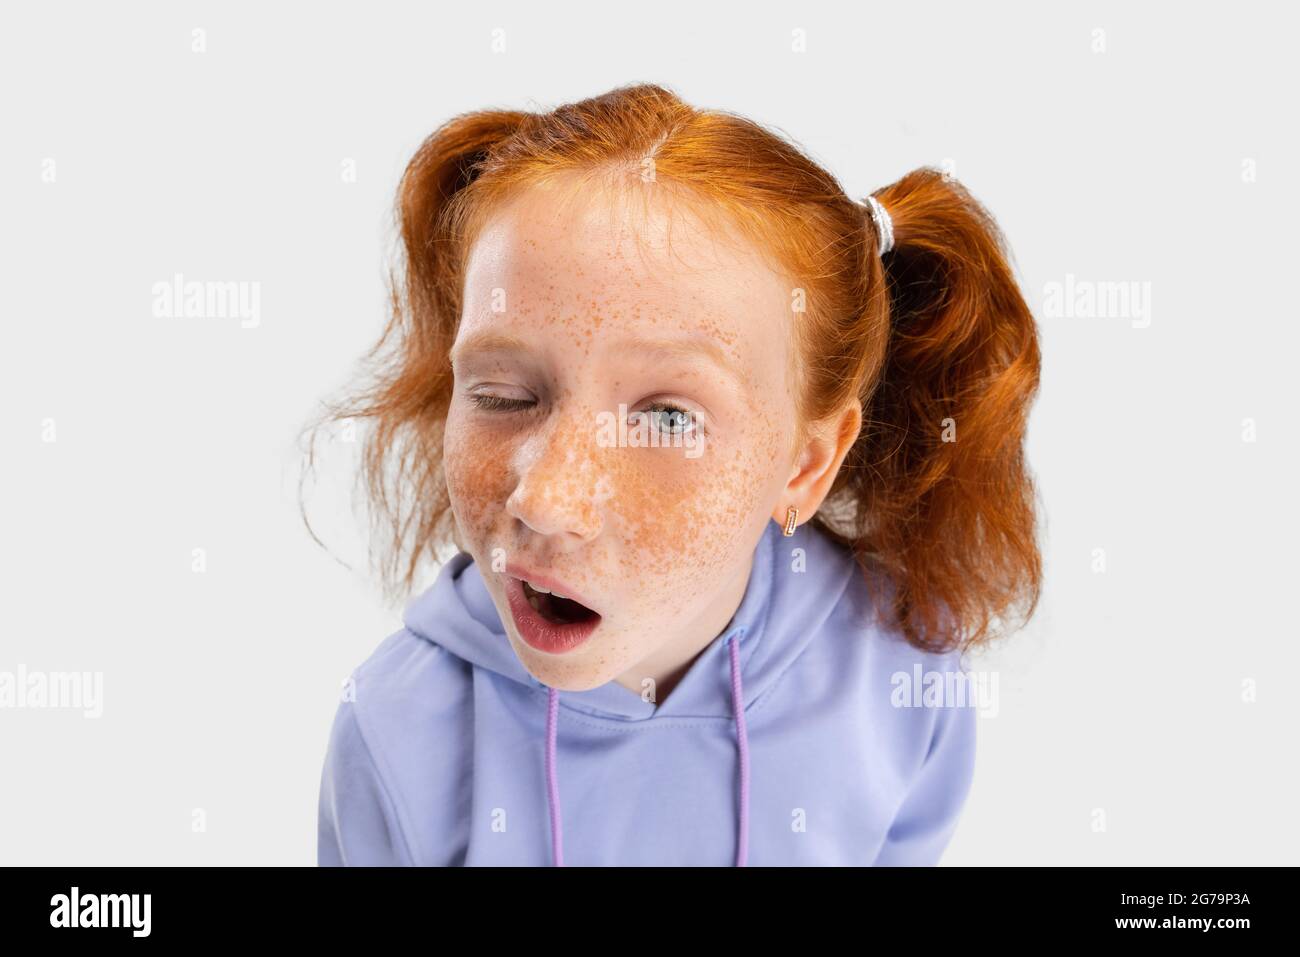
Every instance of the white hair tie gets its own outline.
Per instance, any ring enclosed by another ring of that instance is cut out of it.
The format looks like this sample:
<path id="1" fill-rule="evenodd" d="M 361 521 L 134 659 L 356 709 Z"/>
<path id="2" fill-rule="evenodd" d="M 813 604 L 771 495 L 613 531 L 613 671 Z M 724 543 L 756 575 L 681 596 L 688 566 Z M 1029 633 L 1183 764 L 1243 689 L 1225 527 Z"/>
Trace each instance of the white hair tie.
<path id="1" fill-rule="evenodd" d="M 868 196 L 862 204 L 869 208 L 877 230 L 879 251 L 881 256 L 891 251 L 893 247 L 893 232 L 892 219 L 881 203 L 872 196 Z"/>

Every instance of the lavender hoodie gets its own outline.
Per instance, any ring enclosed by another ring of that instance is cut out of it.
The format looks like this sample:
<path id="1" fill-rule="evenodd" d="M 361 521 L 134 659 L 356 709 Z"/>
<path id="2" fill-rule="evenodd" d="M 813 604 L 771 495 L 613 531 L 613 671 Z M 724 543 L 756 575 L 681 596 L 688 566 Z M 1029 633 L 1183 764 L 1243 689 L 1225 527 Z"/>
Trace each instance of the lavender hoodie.
<path id="1" fill-rule="evenodd" d="M 870 598 L 849 552 L 809 524 L 787 537 L 770 521 L 756 549 L 748 590 L 727 628 L 707 646 L 662 703 L 650 702 L 613 681 L 585 692 L 555 691 L 532 677 L 515 655 L 475 562 L 462 551 L 443 566 L 434 584 L 405 608 L 404 627 L 388 636 L 358 668 L 334 719 L 321 779 L 318 842 L 319 865 L 931 865 L 938 861 L 955 828 L 973 777 L 977 718 L 972 704 L 921 704 L 905 682 L 929 671 L 959 674 L 958 654 L 928 655 L 870 621 Z"/>

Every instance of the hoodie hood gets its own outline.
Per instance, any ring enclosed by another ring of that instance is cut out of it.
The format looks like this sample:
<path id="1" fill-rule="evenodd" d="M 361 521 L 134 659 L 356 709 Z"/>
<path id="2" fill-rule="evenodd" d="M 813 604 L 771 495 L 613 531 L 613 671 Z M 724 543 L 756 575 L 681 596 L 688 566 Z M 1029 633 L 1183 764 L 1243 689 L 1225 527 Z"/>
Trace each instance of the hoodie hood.
<path id="1" fill-rule="evenodd" d="M 727 627 L 705 647 L 662 703 L 650 702 L 613 681 L 585 691 L 560 691 L 535 680 L 517 658 L 479 570 L 468 554 L 459 553 L 442 566 L 435 581 L 404 610 L 404 626 L 389 635 L 353 671 L 337 709 L 322 774 L 318 847 L 319 864 L 480 866 L 563 865 L 567 835 L 574 860 L 590 866 L 798 865 L 935 864 L 952 832 L 974 775 L 976 710 L 943 694 L 959 666 L 955 652 L 943 657 L 913 648 L 895 629 L 876 621 L 870 591 L 851 552 L 809 523 L 787 538 L 773 521 L 757 541 L 745 594 Z M 561 811 L 560 796 L 573 805 L 567 820 Z"/>
<path id="2" fill-rule="evenodd" d="M 749 804 L 749 751 L 744 712 L 762 696 L 819 633 L 823 622 L 836 607 L 856 567 L 847 554 L 807 525 L 786 537 L 775 522 L 768 522 L 755 550 L 747 589 L 727 628 L 704 649 L 663 703 L 650 702 L 614 681 L 585 691 L 560 691 L 545 685 L 528 672 L 513 650 L 480 571 L 470 555 L 460 551 L 444 567 L 434 587 L 405 610 L 404 623 L 409 630 L 475 666 L 547 694 L 545 757 L 553 865 L 563 866 L 563 835 L 557 766 L 559 707 L 582 713 L 587 718 L 638 725 L 683 718 L 733 721 L 739 764 L 736 866 L 747 865 Z M 780 538 L 787 542 L 793 560 L 807 562 L 809 548 L 815 551 L 812 562 L 825 562 L 830 574 L 794 579 L 776 574 Z M 787 627 L 773 627 L 770 611 L 780 605 Z"/>

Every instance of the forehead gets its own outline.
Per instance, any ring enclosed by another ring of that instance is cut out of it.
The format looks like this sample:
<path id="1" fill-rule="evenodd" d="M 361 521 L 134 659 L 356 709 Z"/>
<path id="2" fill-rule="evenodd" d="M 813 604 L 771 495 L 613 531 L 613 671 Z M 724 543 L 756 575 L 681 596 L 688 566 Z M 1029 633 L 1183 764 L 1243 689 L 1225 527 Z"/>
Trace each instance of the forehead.
<path id="1" fill-rule="evenodd" d="M 510 326 L 515 333 L 546 326 L 551 333 L 568 331 L 582 345 L 596 345 L 595 333 L 606 339 L 622 333 L 643 337 L 707 336 L 748 366 L 764 352 L 785 356 L 790 317 L 790 284 L 758 250 L 714 217 L 702 218 L 687 201 L 652 183 L 629 189 L 581 188 L 568 185 L 529 188 L 486 221 L 467 258 L 461 336 L 487 325 Z"/>

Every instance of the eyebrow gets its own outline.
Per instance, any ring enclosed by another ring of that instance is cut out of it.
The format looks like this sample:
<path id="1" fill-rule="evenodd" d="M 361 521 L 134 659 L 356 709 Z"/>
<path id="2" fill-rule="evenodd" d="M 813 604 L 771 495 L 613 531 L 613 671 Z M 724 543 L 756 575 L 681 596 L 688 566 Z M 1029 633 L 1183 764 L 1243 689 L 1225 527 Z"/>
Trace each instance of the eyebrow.
<path id="1" fill-rule="evenodd" d="M 473 334 L 453 347 L 449 356 L 450 360 L 454 365 L 458 360 L 463 361 L 472 355 L 487 354 L 498 352 L 526 352 L 531 351 L 528 343 L 518 337 L 486 331 Z"/>
<path id="2" fill-rule="evenodd" d="M 642 359 L 704 359 L 721 371 L 737 386 L 741 385 L 742 377 L 736 363 L 716 341 L 706 336 L 696 335 L 687 337 L 662 340 L 636 336 L 623 337 L 615 345 L 618 351 L 633 352 Z M 483 331 L 472 335 L 452 349 L 451 362 L 464 361 L 472 356 L 497 352 L 532 352 L 533 348 L 528 342 L 516 336 L 488 331 Z"/>

